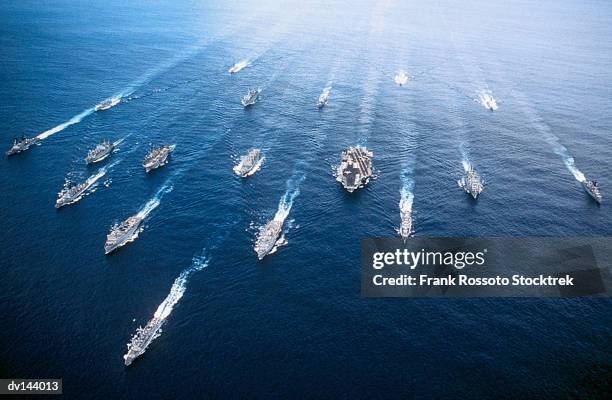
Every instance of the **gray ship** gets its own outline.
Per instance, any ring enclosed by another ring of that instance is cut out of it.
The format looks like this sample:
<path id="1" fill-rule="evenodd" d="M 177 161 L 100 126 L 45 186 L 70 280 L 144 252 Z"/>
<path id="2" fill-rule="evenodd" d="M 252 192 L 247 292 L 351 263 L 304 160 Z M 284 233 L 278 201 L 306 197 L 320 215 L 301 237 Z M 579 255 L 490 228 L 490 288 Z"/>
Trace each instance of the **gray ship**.
<path id="1" fill-rule="evenodd" d="M 233 168 L 234 172 L 239 176 L 243 178 L 253 175 L 259 168 L 264 159 L 262 156 L 260 149 L 255 148 L 250 150 L 246 155 L 241 156 L 239 163 Z"/>
<path id="2" fill-rule="evenodd" d="M 145 157 L 142 164 L 144 168 L 147 173 L 154 169 L 158 168 L 167 164 L 169 155 L 175 148 L 175 145 L 163 145 L 163 146 L 156 148 L 151 149 L 149 153 Z"/>
<path id="3" fill-rule="evenodd" d="M 109 109 L 113 107 L 119 103 L 120 102 L 120 98 L 115 97 L 111 97 L 103 101 L 95 106 L 95 111 L 104 111 Z"/>
<path id="4" fill-rule="evenodd" d="M 127 344 L 128 351 L 123 357 L 125 366 L 129 366 L 135 359 L 145 353 L 146 350 L 152 341 L 161 335 L 161 328 L 165 321 L 165 319 L 154 316 L 147 324 L 144 328 L 142 327 L 137 328 L 136 332 L 131 339 L 130 343 Z"/>
<path id="5" fill-rule="evenodd" d="M 27 150 L 34 144 L 38 142 L 38 138 L 35 137 L 31 138 L 27 138 L 23 135 L 20 139 L 14 138 L 12 147 L 6 152 L 6 155 L 9 156 L 17 154 Z"/>
<path id="6" fill-rule="evenodd" d="M 458 181 L 458 185 L 462 188 L 475 199 L 476 199 L 484 189 L 484 182 L 480 176 L 478 175 L 473 166 L 469 165 L 466 172 L 466 175 Z"/>
<path id="7" fill-rule="evenodd" d="M 106 255 L 117 249 L 136 239 L 141 230 L 141 225 L 145 218 L 139 214 L 130 217 L 121 223 L 113 225 L 107 237 L 104 248 Z"/>
<path id="8" fill-rule="evenodd" d="M 329 99 L 331 88 L 332 87 L 326 87 L 320 95 L 317 102 L 317 108 L 321 109 L 322 108 L 327 104 Z"/>
<path id="9" fill-rule="evenodd" d="M 54 208 L 58 208 L 78 202 L 82 197 L 85 192 L 93 183 L 88 180 L 81 183 L 70 186 L 70 183 L 68 179 L 66 179 L 63 189 L 58 193 L 58 197 Z"/>
<path id="10" fill-rule="evenodd" d="M 597 203 L 601 204 L 602 200 L 602 196 L 599 190 L 599 187 L 596 181 L 591 181 L 587 179 L 583 181 L 582 180 L 582 185 L 585 190 Z"/>
<path id="11" fill-rule="evenodd" d="M 284 220 L 274 218 L 271 220 L 264 226 L 260 228 L 254 248 L 259 260 L 262 260 L 267 255 L 274 252 L 278 241 L 281 234 Z"/>
<path id="12" fill-rule="evenodd" d="M 348 192 L 351 192 L 366 185 L 372 175 L 372 161 L 373 153 L 364 147 L 357 146 L 355 147 L 351 147 L 342 152 L 340 165 L 337 167 L 335 172 L 336 180 L 341 183 Z"/>
<path id="13" fill-rule="evenodd" d="M 398 232 L 403 239 L 407 239 L 413 233 L 412 226 L 412 208 L 404 198 L 402 198 L 399 203 L 400 211 L 401 223 Z"/>
<path id="14" fill-rule="evenodd" d="M 88 151 L 87 158 L 86 156 L 85 160 L 87 164 L 91 164 L 99 162 L 105 159 L 112 154 L 115 148 L 115 144 L 106 140 L 101 143 L 97 144 L 95 148 Z"/>
<path id="15" fill-rule="evenodd" d="M 248 93 L 241 98 L 241 104 L 246 108 L 255 104 L 261 91 L 261 89 L 257 88 L 259 89 L 252 89 L 248 91 Z"/>

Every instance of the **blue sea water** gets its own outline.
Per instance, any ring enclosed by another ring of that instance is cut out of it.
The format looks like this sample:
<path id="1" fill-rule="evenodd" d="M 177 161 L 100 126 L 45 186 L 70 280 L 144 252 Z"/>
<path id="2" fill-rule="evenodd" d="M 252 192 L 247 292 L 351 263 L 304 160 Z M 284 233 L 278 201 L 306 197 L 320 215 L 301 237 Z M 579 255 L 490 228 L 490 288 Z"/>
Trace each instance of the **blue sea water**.
<path id="1" fill-rule="evenodd" d="M 0 161 L 0 377 L 62 377 L 68 398 L 333 398 L 396 398 L 575 397 L 601 397 L 612 376 L 612 322 L 610 300 L 477 299 L 463 300 L 364 299 L 360 297 L 359 238 L 394 235 L 399 222 L 400 191 L 413 183 L 416 236 L 611 236 L 612 218 L 607 202 L 612 192 L 612 4 L 605 1 L 420 2 L 296 2 L 114 1 L 102 2 L 53 1 L 0 3 L 0 140 L 8 147 L 13 136 L 33 136 L 66 122 L 111 95 L 126 94 L 121 103 L 107 112 L 91 113 L 26 152 Z M 186 291 L 148 351 L 129 368 L 122 366 L 125 347 L 136 328 L 149 320 L 179 274 L 203 251 L 209 266 L 190 275 Z M 97 171 L 82 162 L 87 150 L 103 139 L 124 139 L 102 186 L 75 205 L 54 210 L 55 197 L 67 175 L 78 181 Z M 348 195 L 330 173 L 342 150 L 359 143 L 372 149 L 378 178 L 361 191 Z M 105 257 L 103 244 L 110 225 L 138 212 L 162 188 L 168 189 L 148 218 L 138 240 Z M 274 216 L 283 196 L 294 197 L 285 227 L 286 245 L 259 263 L 252 247 L 257 228 Z M 263 148 L 267 159 L 259 172 L 243 182 L 231 172 L 237 157 L 253 146 Z M 150 144 L 177 143 L 170 164 L 147 176 L 139 165 Z M 487 188 L 477 203 L 456 187 L 467 159 L 484 175 Z M 605 203 L 597 207 L 568 168 L 570 157 L 585 176 L 600 181 Z M 260 102 L 245 111 L 238 100 L 250 87 L 262 87 Z M 499 109 L 492 113 L 474 100 L 488 89 L 498 101 Z M 320 111 L 314 106 L 319 93 L 331 83 L 330 103 Z M 226 69 L 241 59 L 251 60 L 251 66 L 230 77 Z M 394 84 L 393 76 L 402 68 L 413 78 L 402 88 Z"/>

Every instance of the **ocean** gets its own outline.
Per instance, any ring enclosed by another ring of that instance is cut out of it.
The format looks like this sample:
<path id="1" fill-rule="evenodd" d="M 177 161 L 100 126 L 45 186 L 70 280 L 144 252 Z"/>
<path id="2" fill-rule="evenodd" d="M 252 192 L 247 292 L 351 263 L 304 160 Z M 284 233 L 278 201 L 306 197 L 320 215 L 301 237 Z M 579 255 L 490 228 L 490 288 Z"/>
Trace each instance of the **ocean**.
<path id="1" fill-rule="evenodd" d="M 62 378 L 66 398 L 396 398 L 603 397 L 612 380 L 612 302 L 608 299 L 367 299 L 360 296 L 360 238 L 397 235 L 401 193 L 412 198 L 415 236 L 612 236 L 612 217 L 607 202 L 612 192 L 612 3 L 604 1 L 418 2 L 408 1 L 355 2 L 61 1 L 0 3 L 0 142 L 8 149 L 14 136 L 47 134 L 29 151 L 0 160 L 0 273 L 0 378 Z M 343 150 L 358 143 L 372 149 L 376 179 L 353 194 L 344 191 L 331 173 Z M 178 283 L 183 295 L 170 309 L 160 337 L 127 369 L 122 357 L 136 328 L 149 322 L 180 274 L 188 269 L 187 279 Z M 148 208 L 143 230 L 134 242 L 105 257 L 104 242 L 110 226 Z M 285 215 L 283 246 L 259 262 L 253 248 L 255 234 L 278 210 Z M 80 182 L 106 165 L 108 171 L 79 203 L 56 210 L 53 204 L 65 178 Z M 266 155 L 261 170 L 243 181 L 231 171 L 239 156 L 255 146 Z M 147 175 L 140 164 L 150 145 L 177 144 L 168 165 Z M 485 190 L 476 202 L 456 185 L 469 162 L 484 177 Z M 122 141 L 114 155 L 98 166 L 85 166 L 86 151 L 104 139 Z M 583 176 L 599 181 L 605 201 L 600 207 L 581 188 Z M 262 88 L 258 103 L 245 110 L 239 101 L 249 88 Z M 93 112 L 94 105 L 111 96 L 121 97 L 121 103 L 104 112 Z M 490 112 L 479 100 L 484 93 L 496 98 L 499 109 Z M 329 103 L 319 111 L 315 102 L 325 87 L 331 87 Z M 232 76 L 227 69 L 242 59 L 250 65 Z M 400 69 L 410 77 L 401 88 L 393 80 Z M 194 258 L 207 260 L 206 268 L 194 268 Z"/>

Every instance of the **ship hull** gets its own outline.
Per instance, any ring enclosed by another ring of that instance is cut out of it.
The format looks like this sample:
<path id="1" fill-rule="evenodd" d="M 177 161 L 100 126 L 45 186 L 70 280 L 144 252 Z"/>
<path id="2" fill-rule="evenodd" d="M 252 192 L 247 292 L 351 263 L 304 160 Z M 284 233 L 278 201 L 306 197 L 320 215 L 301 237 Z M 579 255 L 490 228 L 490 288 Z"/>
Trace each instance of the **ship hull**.
<path id="1" fill-rule="evenodd" d="M 133 241 L 137 239 L 139 234 L 141 225 L 142 225 L 142 220 L 138 224 L 131 228 L 122 236 L 121 240 L 111 243 L 105 242 L 105 254 L 107 255 L 111 253 Z"/>

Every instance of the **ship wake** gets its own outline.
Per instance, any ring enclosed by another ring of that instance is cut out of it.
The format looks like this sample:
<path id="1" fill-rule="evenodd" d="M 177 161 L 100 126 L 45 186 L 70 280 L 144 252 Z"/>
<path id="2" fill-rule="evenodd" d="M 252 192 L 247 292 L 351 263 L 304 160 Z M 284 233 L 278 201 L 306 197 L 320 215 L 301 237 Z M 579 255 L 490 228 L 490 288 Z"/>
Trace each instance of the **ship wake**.
<path id="1" fill-rule="evenodd" d="M 159 206 L 164 195 L 171 192 L 174 188 L 170 181 L 167 181 L 157 192 L 154 197 L 149 200 L 139 211 L 137 215 L 143 219 L 147 217 L 153 210 Z"/>
<path id="2" fill-rule="evenodd" d="M 133 360 L 143 354 L 153 340 L 161 335 L 163 325 L 185 293 L 190 275 L 207 267 L 208 261 L 204 255 L 193 257 L 191 266 L 183 271 L 175 280 L 167 296 L 157 308 L 151 320 L 150 319 L 144 328 L 139 327 L 128 345 L 128 352 L 123 356 L 126 366 L 131 364 Z"/>
<path id="3" fill-rule="evenodd" d="M 86 117 L 93 113 L 95 110 L 92 106 L 92 108 L 87 109 L 80 113 L 74 116 L 64 123 L 60 124 L 55 127 L 45 131 L 36 136 L 36 139 L 43 140 L 57 133 L 62 131 L 68 127 L 72 125 L 76 124 L 82 121 Z"/>

